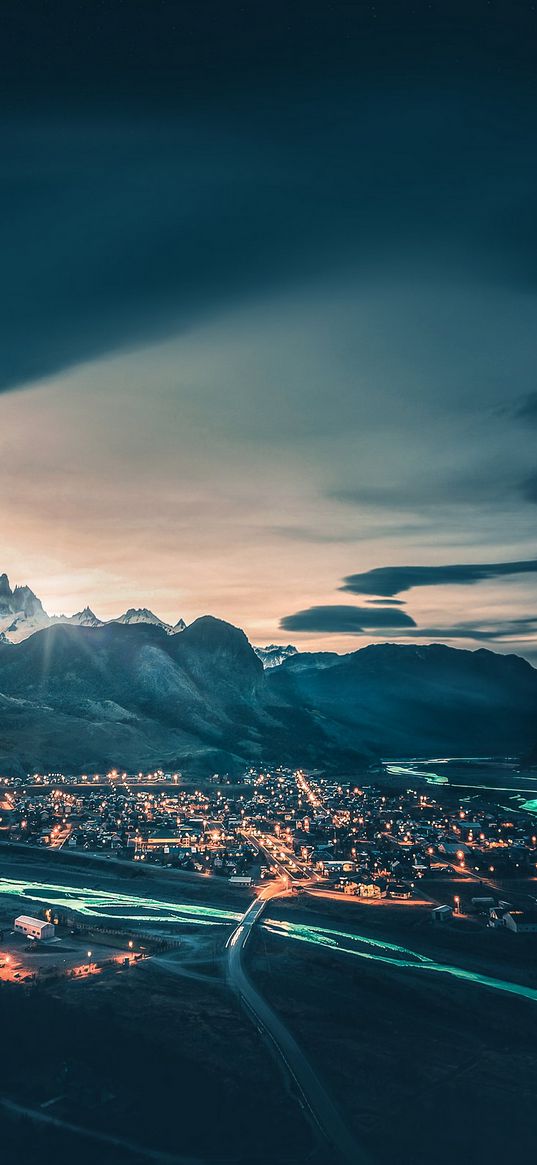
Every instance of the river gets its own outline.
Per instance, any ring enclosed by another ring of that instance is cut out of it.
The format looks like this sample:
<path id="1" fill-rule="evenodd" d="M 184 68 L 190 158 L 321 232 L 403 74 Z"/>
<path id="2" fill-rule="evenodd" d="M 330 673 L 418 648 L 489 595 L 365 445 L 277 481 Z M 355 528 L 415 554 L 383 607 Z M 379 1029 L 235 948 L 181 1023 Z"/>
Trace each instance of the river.
<path id="1" fill-rule="evenodd" d="M 112 891 L 68 886 L 52 882 L 38 882 L 20 879 L 0 878 L 0 896 L 70 910 L 87 918 L 132 922 L 206 926 L 231 925 L 238 922 L 243 915 L 209 905 L 169 902 L 151 898 Z M 513 982 L 473 972 L 455 965 L 438 962 L 405 946 L 385 940 L 334 929 L 289 922 L 272 920 L 261 924 L 274 934 L 291 941 L 298 941 L 328 948 L 365 960 L 373 961 L 400 969 L 436 973 L 484 987 L 516 995 L 537 1003 L 537 989 Z"/>
<path id="2" fill-rule="evenodd" d="M 517 759 L 505 759 L 466 757 L 437 757 L 428 759 L 384 760 L 383 770 L 399 787 L 403 779 L 416 784 L 422 783 L 441 787 L 459 789 L 467 795 L 483 792 L 506 793 L 523 808 L 531 812 L 537 812 L 537 770 L 521 767 Z"/>

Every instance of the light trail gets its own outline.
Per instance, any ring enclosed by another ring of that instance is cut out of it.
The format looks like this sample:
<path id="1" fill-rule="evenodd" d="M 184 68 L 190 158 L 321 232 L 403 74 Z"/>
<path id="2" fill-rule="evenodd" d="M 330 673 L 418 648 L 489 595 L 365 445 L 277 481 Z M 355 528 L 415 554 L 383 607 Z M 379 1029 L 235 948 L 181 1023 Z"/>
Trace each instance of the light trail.
<path id="1" fill-rule="evenodd" d="M 337 950 L 355 957 L 377 962 L 393 967 L 444 974 L 465 982 L 515 995 L 537 1003 L 537 989 L 521 984 L 496 978 L 449 964 L 443 964 L 401 945 L 346 932 L 292 923 L 271 921 L 262 924 L 265 928 L 281 936 Z M 372 950 L 360 950 L 344 945 L 339 940 L 375 949 L 377 953 Z"/>

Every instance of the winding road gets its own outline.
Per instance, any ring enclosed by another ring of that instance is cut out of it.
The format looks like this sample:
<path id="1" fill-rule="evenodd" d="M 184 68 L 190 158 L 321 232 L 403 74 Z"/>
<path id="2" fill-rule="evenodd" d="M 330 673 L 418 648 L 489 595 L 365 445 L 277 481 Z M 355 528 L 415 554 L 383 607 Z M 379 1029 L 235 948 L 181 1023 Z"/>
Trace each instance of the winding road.
<path id="1" fill-rule="evenodd" d="M 242 958 L 244 950 L 254 927 L 261 917 L 270 899 L 290 893 L 277 884 L 272 883 L 263 889 L 247 910 L 227 942 L 227 977 L 229 985 L 237 994 L 258 1028 L 267 1040 L 294 1084 L 306 1114 L 317 1133 L 345 1165 L 367 1165 L 368 1158 L 359 1148 L 332 1101 L 301 1049 L 282 1021 L 251 983 L 244 969 Z"/>

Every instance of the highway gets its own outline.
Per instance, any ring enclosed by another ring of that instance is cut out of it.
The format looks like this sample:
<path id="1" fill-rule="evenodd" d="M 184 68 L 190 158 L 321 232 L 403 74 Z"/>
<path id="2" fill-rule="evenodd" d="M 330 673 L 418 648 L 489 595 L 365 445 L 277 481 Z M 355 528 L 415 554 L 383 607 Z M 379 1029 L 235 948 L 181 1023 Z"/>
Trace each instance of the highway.
<path id="1" fill-rule="evenodd" d="M 306 1115 L 316 1131 L 331 1152 L 330 1160 L 335 1164 L 334 1152 L 343 1165 L 367 1165 L 367 1159 L 356 1143 L 306 1057 L 282 1021 L 251 983 L 244 969 L 242 957 L 253 928 L 261 917 L 269 899 L 289 893 L 281 884 L 271 883 L 264 888 L 252 903 L 227 941 L 227 980 L 264 1036 L 295 1086 Z"/>

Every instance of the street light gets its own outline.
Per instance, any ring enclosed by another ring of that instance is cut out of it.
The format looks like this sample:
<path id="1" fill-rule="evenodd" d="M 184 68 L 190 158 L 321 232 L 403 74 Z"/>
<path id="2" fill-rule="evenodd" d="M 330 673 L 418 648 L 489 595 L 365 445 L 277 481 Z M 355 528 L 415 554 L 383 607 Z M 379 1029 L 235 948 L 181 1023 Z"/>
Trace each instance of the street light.
<path id="1" fill-rule="evenodd" d="M 456 914 L 460 914 L 460 898 L 457 894 L 454 898 L 455 908 L 455 910 Z"/>

